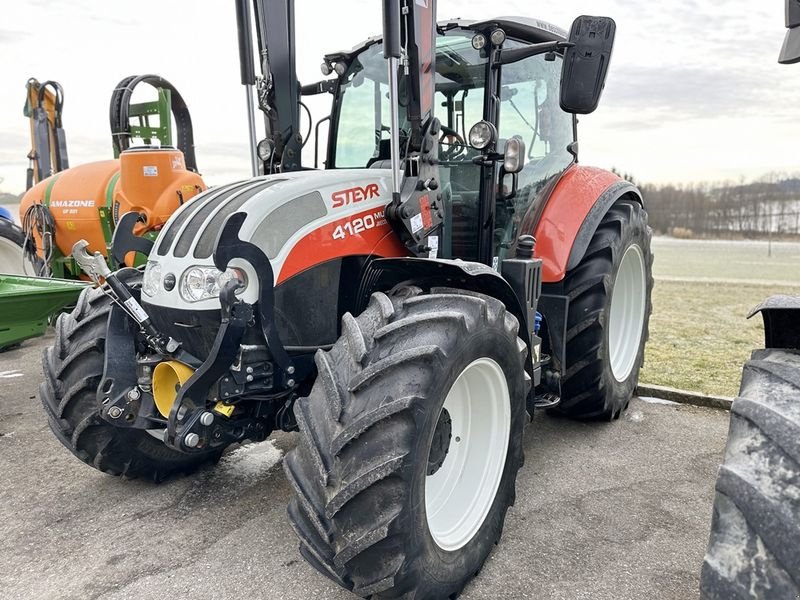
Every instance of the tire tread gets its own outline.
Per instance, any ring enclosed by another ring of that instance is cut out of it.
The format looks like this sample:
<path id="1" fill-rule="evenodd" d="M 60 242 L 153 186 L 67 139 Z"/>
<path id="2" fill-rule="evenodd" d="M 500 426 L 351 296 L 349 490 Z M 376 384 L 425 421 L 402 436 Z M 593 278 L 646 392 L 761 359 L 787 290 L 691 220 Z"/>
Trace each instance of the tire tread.
<path id="1" fill-rule="evenodd" d="M 796 442 L 800 437 L 800 351 L 769 349 L 754 352 L 751 360 L 744 366 L 740 391 L 732 406 L 730 430 L 724 460 L 717 479 L 710 538 L 701 574 L 701 596 L 707 600 L 728 599 L 764 599 L 800 597 L 800 555 L 796 552 L 800 545 L 800 450 Z"/>

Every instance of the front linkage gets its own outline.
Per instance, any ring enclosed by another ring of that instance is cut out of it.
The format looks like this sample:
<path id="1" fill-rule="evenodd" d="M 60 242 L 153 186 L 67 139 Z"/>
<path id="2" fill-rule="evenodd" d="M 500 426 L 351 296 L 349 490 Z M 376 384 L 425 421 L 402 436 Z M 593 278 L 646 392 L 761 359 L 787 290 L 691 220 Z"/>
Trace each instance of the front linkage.
<path id="1" fill-rule="evenodd" d="M 250 263 L 258 275 L 260 295 L 257 304 L 249 304 L 236 296 L 243 283 L 236 279 L 228 281 L 220 291 L 221 323 L 208 356 L 203 361 L 183 349 L 180 342 L 158 331 L 139 301 L 139 287 L 128 285 L 127 269 L 112 273 L 99 253 L 89 254 L 83 240 L 74 246 L 73 255 L 80 266 L 98 285 L 105 279 L 103 290 L 114 302 L 108 321 L 103 374 L 97 393 L 101 417 L 116 427 L 163 432 L 163 441 L 168 446 L 185 453 L 204 452 L 246 439 L 263 440 L 275 429 L 293 430 L 297 427 L 291 409 L 298 386 L 296 361 L 303 365 L 311 362 L 304 357 L 290 358 L 279 338 L 274 321 L 274 276 L 268 258 L 258 247 L 239 238 L 239 231 L 246 215 L 237 213 L 229 217 L 219 234 L 213 256 L 216 268 L 225 271 L 231 261 L 238 258 Z M 154 375 L 160 369 L 169 371 L 173 378 L 166 377 L 170 389 L 153 385 Z M 245 333 L 258 327 L 264 344 L 243 344 Z M 128 248 L 114 248 L 124 254 Z"/>

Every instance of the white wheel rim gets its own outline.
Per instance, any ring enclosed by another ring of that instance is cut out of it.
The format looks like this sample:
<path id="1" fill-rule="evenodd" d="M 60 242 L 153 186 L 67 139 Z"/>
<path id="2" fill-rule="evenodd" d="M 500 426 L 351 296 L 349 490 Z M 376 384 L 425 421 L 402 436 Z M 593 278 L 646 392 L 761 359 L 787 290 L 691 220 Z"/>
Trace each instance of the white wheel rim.
<path id="1" fill-rule="evenodd" d="M 504 470 L 509 441 L 511 419 L 509 390 L 505 375 L 498 363 L 488 358 L 482 358 L 473 362 L 462 371 L 448 393 L 443 406 L 449 413 L 452 425 L 449 451 L 439 469 L 425 480 L 425 501 L 428 527 L 436 545 L 447 551 L 454 551 L 466 545 L 480 529 L 494 501 Z"/>
<path id="2" fill-rule="evenodd" d="M 629 377 L 635 365 L 641 340 L 645 316 L 646 302 L 646 279 L 643 253 L 640 247 L 634 244 L 628 247 L 621 261 L 613 287 L 608 326 L 609 354 L 612 373 L 618 382 L 623 382 Z"/>
<path id="3" fill-rule="evenodd" d="M 32 264 L 28 260 L 23 258 L 24 254 L 22 248 L 12 241 L 5 238 L 0 238 L 0 273 L 19 275 L 24 275 L 23 268 L 23 261 L 24 259 L 28 275 L 35 275 L 35 270 Z"/>

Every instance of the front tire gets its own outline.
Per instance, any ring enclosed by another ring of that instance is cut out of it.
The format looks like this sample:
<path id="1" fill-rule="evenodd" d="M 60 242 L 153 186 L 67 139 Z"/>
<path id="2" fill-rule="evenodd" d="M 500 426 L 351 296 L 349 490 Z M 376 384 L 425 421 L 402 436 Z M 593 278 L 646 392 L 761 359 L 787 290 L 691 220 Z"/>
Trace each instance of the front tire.
<path id="1" fill-rule="evenodd" d="M 570 298 L 567 320 L 566 362 L 562 379 L 562 400 L 556 411 L 570 417 L 580 419 L 612 419 L 619 416 L 628 405 L 637 385 L 639 372 L 644 360 L 644 347 L 649 334 L 648 322 L 652 311 L 651 294 L 653 285 L 652 268 L 653 257 L 650 248 L 652 233 L 647 224 L 647 214 L 635 200 L 623 199 L 616 202 L 602 219 L 580 263 L 565 276 L 565 289 Z"/>
<path id="2" fill-rule="evenodd" d="M 515 479 L 522 462 L 522 437 L 525 418 L 525 400 L 529 385 L 523 366 L 528 347 L 517 337 L 518 321 L 496 299 L 452 290 L 436 290 L 424 295 L 416 288 L 406 288 L 393 296 L 377 293 L 357 320 L 347 313 L 342 320 L 343 335 L 330 352 L 318 352 L 316 358 L 319 374 L 309 397 L 297 401 L 295 408 L 301 439 L 296 449 L 288 454 L 283 466 L 296 493 L 288 508 L 290 521 L 301 541 L 301 553 L 315 568 L 356 594 L 378 598 L 438 599 L 456 595 L 477 572 L 500 537 L 505 516 L 515 497 Z"/>
<path id="3" fill-rule="evenodd" d="M 111 307 L 111 300 L 98 288 L 87 288 L 82 293 L 73 312 L 61 314 L 56 323 L 54 344 L 43 352 L 44 381 L 39 385 L 40 398 L 47 414 L 49 426 L 59 441 L 83 462 L 107 474 L 129 478 L 143 478 L 158 482 L 174 474 L 191 472 L 203 464 L 218 459 L 222 451 L 217 450 L 205 454 L 189 455 L 169 448 L 145 430 L 114 427 L 101 417 L 96 394 L 103 372 L 107 320 Z M 131 286 L 139 287 L 142 273 L 127 268 L 117 274 Z"/>
<path id="4" fill-rule="evenodd" d="M 757 350 L 744 367 L 740 393 L 732 405 L 730 429 L 724 460 L 717 479 L 710 539 L 701 574 L 701 593 L 705 600 L 795 600 L 800 597 L 800 452 L 800 350 Z"/>

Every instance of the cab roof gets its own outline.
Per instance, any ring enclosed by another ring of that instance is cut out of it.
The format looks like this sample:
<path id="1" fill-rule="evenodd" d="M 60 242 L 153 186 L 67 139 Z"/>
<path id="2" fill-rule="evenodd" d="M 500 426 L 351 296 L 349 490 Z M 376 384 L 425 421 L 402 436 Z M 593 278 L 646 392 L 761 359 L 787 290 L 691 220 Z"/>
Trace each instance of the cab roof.
<path id="1" fill-rule="evenodd" d="M 460 29 L 482 31 L 499 27 L 503 29 L 509 37 L 531 44 L 552 41 L 565 41 L 567 37 L 567 31 L 546 21 L 528 17 L 514 16 L 503 16 L 485 20 L 453 19 L 442 20 L 437 23 L 437 31 L 442 34 L 453 29 Z M 325 56 L 325 60 L 334 61 L 343 59 L 348 60 L 373 45 L 381 42 L 382 36 L 374 36 L 365 40 L 348 51 L 334 52 Z"/>

